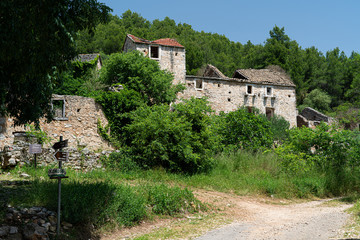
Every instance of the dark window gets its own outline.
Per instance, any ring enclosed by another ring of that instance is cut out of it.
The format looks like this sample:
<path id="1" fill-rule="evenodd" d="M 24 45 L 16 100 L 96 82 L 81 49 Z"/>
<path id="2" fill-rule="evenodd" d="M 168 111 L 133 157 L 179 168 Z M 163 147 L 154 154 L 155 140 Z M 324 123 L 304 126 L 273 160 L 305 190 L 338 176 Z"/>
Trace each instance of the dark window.
<path id="1" fill-rule="evenodd" d="M 248 84 L 247 89 L 247 94 L 252 94 L 252 86 L 249 86 Z"/>
<path id="2" fill-rule="evenodd" d="M 159 58 L 159 47 L 157 46 L 151 46 L 150 49 L 150 57 L 153 58 Z"/>
<path id="3" fill-rule="evenodd" d="M 272 96 L 272 88 L 270 87 L 266 87 L 266 95 L 270 96 L 271 94 Z"/>
<path id="4" fill-rule="evenodd" d="M 196 88 L 198 89 L 202 89 L 203 85 L 203 83 L 202 79 L 196 79 Z"/>

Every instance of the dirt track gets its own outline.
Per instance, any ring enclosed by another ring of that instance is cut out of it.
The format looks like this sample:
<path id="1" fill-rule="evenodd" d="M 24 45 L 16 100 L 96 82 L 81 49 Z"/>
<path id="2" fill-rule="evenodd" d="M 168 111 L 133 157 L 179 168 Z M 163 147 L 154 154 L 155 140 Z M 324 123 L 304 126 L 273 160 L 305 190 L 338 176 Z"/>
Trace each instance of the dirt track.
<path id="1" fill-rule="evenodd" d="M 343 227 L 351 216 L 344 211 L 353 205 L 342 203 L 338 201 L 334 204 L 331 199 L 323 200 L 311 201 L 300 203 L 292 203 L 271 198 L 257 197 L 247 197 L 217 192 L 201 190 L 195 190 L 194 193 L 201 201 L 209 203 L 217 209 L 222 209 L 219 213 L 223 214 L 230 224 L 223 226 L 218 221 L 217 228 L 213 230 L 209 229 L 210 224 L 206 228 L 198 226 L 195 233 L 189 234 L 180 234 L 182 237 L 167 237 L 163 239 L 186 239 L 209 240 L 221 240 L 225 239 L 238 240 L 249 240 L 272 239 L 282 240 L 294 239 L 298 240 L 303 239 L 343 239 Z M 124 229 L 117 232 L 101 238 L 103 240 L 127 239 L 147 233 L 149 233 L 159 228 L 170 228 L 174 227 L 171 220 L 167 219 L 144 224 L 130 229 Z M 346 239 L 357 239 L 359 238 L 348 238 Z"/>
<path id="2" fill-rule="evenodd" d="M 265 203 L 263 200 L 255 199 L 237 198 L 235 197 L 230 200 L 233 205 L 233 211 L 243 211 L 244 215 L 236 220 L 231 224 L 209 232 L 202 236 L 195 239 L 200 240 L 235 239 L 240 240 L 245 239 L 249 240 L 256 239 L 275 239 L 279 240 L 292 239 L 341 239 L 343 234 L 341 229 L 350 216 L 344 211 L 352 205 L 340 203 L 336 204 L 337 205 L 325 203 L 330 201 L 330 199 L 326 200 L 312 201 L 306 203 L 281 205 L 281 202 L 274 204 Z"/>

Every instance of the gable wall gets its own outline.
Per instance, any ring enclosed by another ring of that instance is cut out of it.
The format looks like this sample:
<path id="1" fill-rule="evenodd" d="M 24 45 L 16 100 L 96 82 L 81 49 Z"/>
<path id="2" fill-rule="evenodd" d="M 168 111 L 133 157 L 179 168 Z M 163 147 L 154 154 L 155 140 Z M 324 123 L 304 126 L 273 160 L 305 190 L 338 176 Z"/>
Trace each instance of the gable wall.
<path id="1" fill-rule="evenodd" d="M 291 87 L 270 85 L 250 84 L 213 78 L 186 76 L 186 85 L 187 89 L 179 95 L 180 99 L 182 97 L 186 99 L 193 97 L 198 98 L 203 97 L 207 97 L 212 107 L 217 113 L 222 111 L 227 112 L 234 111 L 240 106 L 244 106 L 255 107 L 260 110 L 260 112 L 265 114 L 266 107 L 274 109 L 274 114 L 282 116 L 289 122 L 291 127 L 296 127 L 296 115 L 297 117 L 296 103 L 295 88 Z M 196 79 L 203 79 L 203 88 L 200 90 L 195 88 L 195 83 Z M 265 96 L 266 86 L 272 87 L 273 98 Z M 253 89 L 253 95 L 246 95 L 247 85 L 251 85 Z"/>

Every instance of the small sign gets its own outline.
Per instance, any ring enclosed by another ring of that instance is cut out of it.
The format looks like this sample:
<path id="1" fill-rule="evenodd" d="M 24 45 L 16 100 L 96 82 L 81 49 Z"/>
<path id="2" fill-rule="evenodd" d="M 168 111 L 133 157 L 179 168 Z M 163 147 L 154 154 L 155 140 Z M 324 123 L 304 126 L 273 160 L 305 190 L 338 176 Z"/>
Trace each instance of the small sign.
<path id="1" fill-rule="evenodd" d="M 51 147 L 56 150 L 57 149 L 61 149 L 68 146 L 68 140 L 65 140 L 57 142 Z"/>
<path id="2" fill-rule="evenodd" d="M 48 172 L 48 176 L 51 177 L 65 177 L 66 173 L 65 169 L 49 169 Z"/>
<path id="3" fill-rule="evenodd" d="M 41 144 L 31 144 L 29 147 L 29 153 L 32 154 L 38 154 L 42 153 L 42 148 Z"/>
<path id="4" fill-rule="evenodd" d="M 56 151 L 54 155 L 55 158 L 59 161 L 67 161 L 69 156 L 69 153 L 68 152 L 64 152 Z"/>

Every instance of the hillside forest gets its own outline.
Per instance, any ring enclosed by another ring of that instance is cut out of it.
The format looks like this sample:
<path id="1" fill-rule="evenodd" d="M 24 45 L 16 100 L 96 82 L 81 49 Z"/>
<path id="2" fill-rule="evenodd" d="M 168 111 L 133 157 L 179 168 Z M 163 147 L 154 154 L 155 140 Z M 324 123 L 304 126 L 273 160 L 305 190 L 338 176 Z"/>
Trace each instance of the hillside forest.
<path id="1" fill-rule="evenodd" d="M 102 52 L 103 56 L 117 52 L 121 52 L 126 34 L 132 34 L 138 37 L 150 40 L 165 38 L 174 38 L 186 48 L 186 67 L 188 75 L 197 75 L 206 64 L 211 64 L 217 67 L 227 76 L 231 77 L 235 69 L 244 68 L 262 69 L 270 65 L 277 65 L 283 68 L 291 77 L 292 81 L 296 84 L 297 102 L 300 112 L 306 105 L 326 113 L 337 112 L 338 115 L 343 115 L 356 107 L 360 101 L 360 54 L 355 52 L 348 56 L 338 48 L 322 53 L 315 46 L 303 49 L 297 42 L 286 35 L 284 28 L 276 26 L 269 31 L 269 38 L 265 40 L 263 44 L 253 44 L 250 40 L 245 44 L 228 40 L 226 36 L 215 33 L 210 33 L 195 31 L 188 23 L 177 23 L 168 17 L 162 20 L 157 19 L 151 22 L 144 18 L 140 14 L 128 10 L 120 16 L 111 16 L 108 22 L 98 24 L 94 31 L 90 32 L 86 30 L 80 31 L 76 43 L 78 52 L 83 53 Z M 348 118 L 354 117 L 358 114 L 352 113 Z"/>

